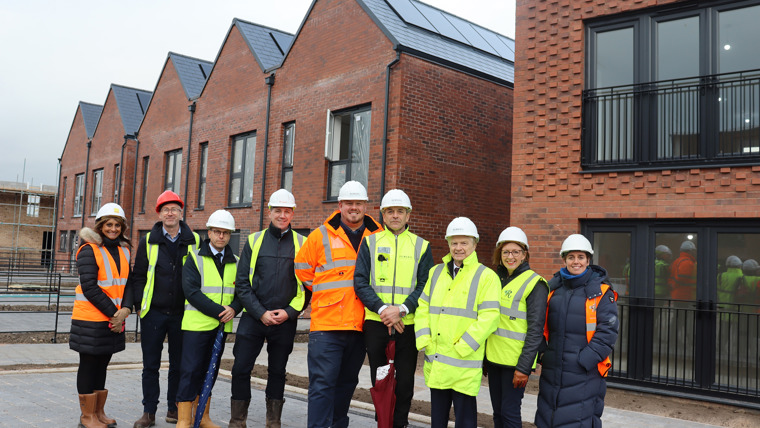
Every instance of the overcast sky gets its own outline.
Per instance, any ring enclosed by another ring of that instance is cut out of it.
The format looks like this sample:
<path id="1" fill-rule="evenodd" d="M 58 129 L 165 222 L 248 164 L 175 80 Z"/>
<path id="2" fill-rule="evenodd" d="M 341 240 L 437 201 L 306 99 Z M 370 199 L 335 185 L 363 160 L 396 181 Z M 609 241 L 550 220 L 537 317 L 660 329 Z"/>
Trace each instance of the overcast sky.
<path id="1" fill-rule="evenodd" d="M 64 147 L 79 101 L 104 105 L 111 82 L 153 92 L 169 50 L 213 62 L 234 17 L 292 33 L 297 30 L 313 0 L 225 0 L 211 3 L 206 0 L 140 0 L 122 1 L 100 0 L 30 0 L 0 2 L 0 167 L 0 181 L 23 181 L 35 184 L 56 185 L 58 161 Z M 425 0 L 425 2 L 514 39 L 515 0 Z"/>

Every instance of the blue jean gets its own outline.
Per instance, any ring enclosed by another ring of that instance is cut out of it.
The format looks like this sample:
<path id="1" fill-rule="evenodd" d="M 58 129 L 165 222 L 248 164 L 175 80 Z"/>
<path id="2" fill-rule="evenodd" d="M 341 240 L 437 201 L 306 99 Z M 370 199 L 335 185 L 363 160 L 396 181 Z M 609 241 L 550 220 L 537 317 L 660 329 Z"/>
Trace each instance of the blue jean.
<path id="1" fill-rule="evenodd" d="M 141 321 L 141 346 L 143 358 L 142 387 L 144 412 L 155 414 L 157 410 L 160 395 L 159 376 L 164 339 L 168 336 L 169 362 L 167 397 L 167 406 L 169 411 L 176 411 L 176 397 L 179 380 L 182 345 L 182 333 L 181 328 L 182 314 L 166 314 L 152 309 Z"/>
<path id="2" fill-rule="evenodd" d="M 349 426 L 348 411 L 353 394 L 358 383 L 358 375 L 365 357 L 365 346 L 362 333 L 358 331 L 314 331 L 309 334 L 308 354 L 307 358 L 309 374 L 308 406 L 307 423 L 309 428 L 344 428 Z"/>
<path id="3" fill-rule="evenodd" d="M 217 329 L 207 331 L 183 331 L 183 356 L 181 361 L 180 378 L 176 397 L 178 402 L 182 402 L 193 401 L 196 397 L 200 395 L 207 372 L 215 341 L 217 334 Z M 217 363 L 214 373 L 212 387 L 212 389 L 218 375 L 219 367 Z M 221 351 L 223 354 L 225 342 L 223 340 Z"/>
<path id="4" fill-rule="evenodd" d="M 449 414 L 453 403 L 455 418 L 455 428 L 473 428 L 477 427 L 477 397 L 471 396 L 460 393 L 452 389 L 437 389 L 431 388 L 431 428 L 444 428 L 448 426 Z"/>
<path id="5" fill-rule="evenodd" d="M 524 396 L 525 388 L 515 388 L 513 385 L 514 368 L 493 364 L 486 361 L 488 372 L 488 380 L 490 395 L 493 411 L 494 426 L 497 428 L 518 428 L 522 427 L 521 414 L 521 402 Z"/>
<path id="6" fill-rule="evenodd" d="M 268 368 L 267 384 L 265 394 L 268 399 L 283 400 L 286 380 L 286 368 L 289 356 L 292 352 L 297 325 L 297 319 L 289 319 L 280 325 L 267 326 L 246 313 L 241 318 L 238 328 L 233 349 L 234 361 L 231 373 L 232 377 L 231 385 L 232 399 L 246 401 L 251 399 L 251 373 L 266 339 L 268 359 Z"/>

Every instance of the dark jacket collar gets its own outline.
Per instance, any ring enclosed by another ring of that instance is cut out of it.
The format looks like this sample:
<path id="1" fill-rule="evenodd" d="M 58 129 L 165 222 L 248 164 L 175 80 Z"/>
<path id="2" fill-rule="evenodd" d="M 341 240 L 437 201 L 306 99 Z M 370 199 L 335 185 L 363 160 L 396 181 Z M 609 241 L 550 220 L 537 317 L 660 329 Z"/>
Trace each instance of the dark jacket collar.
<path id="1" fill-rule="evenodd" d="M 275 237 L 279 239 L 286 238 L 284 237 L 290 236 L 291 233 L 292 235 L 292 228 L 290 227 L 283 233 L 281 229 L 280 229 L 275 226 L 270 222 L 270 224 L 268 228 L 269 232 Z"/>
<path id="2" fill-rule="evenodd" d="M 179 243 L 189 246 L 195 244 L 195 239 L 192 231 L 184 221 L 180 220 L 179 224 L 180 230 Z M 157 244 L 164 243 L 165 239 L 163 231 L 163 223 L 159 221 L 154 224 L 150 234 L 149 244 Z"/>
<path id="3" fill-rule="evenodd" d="M 605 269 L 597 265 L 589 265 L 588 269 L 582 276 L 568 280 L 564 280 L 562 279 L 559 271 L 555 273 L 551 281 L 549 282 L 550 290 L 555 290 L 563 285 L 571 289 L 583 286 L 587 298 L 592 298 L 601 295 L 601 283 L 609 283 L 607 272 Z"/>
<path id="4" fill-rule="evenodd" d="M 205 239 L 200 245 L 198 254 L 201 256 L 213 257 L 210 247 L 210 239 Z M 224 249 L 224 255 L 222 261 L 223 264 L 231 263 L 235 263 L 236 259 L 232 250 L 230 246 L 226 245 Z"/>
<path id="5" fill-rule="evenodd" d="M 382 227 L 382 226 L 369 215 L 365 214 L 364 220 L 364 225 L 369 232 L 373 233 Z M 327 219 L 326 223 L 332 227 L 336 231 L 340 229 L 341 220 L 341 216 L 340 211 L 336 211 Z"/>
<path id="6" fill-rule="evenodd" d="M 528 262 L 521 263 L 510 276 L 508 269 L 504 265 L 500 263 L 497 268 L 496 271 L 501 281 L 502 288 L 504 286 L 523 273 L 528 270 L 531 270 Z"/>

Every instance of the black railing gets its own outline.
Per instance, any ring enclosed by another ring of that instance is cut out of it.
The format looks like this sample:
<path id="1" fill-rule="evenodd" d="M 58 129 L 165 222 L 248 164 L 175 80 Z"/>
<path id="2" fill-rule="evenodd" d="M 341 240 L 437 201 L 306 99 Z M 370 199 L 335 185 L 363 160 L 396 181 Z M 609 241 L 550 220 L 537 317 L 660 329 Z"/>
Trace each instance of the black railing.
<path id="1" fill-rule="evenodd" d="M 611 383 L 618 382 L 691 395 L 700 395 L 715 401 L 736 401 L 750 403 L 755 407 L 760 406 L 760 305 L 719 304 L 653 299 L 635 299 L 621 298 L 618 304 L 621 323 L 619 339 L 613 354 L 613 366 L 610 376 Z"/>
<path id="2" fill-rule="evenodd" d="M 760 157 L 760 69 L 745 72 L 705 76 L 587 90 L 583 91 L 583 144 L 582 165 L 587 168 L 667 166 L 675 164 L 719 164 L 758 161 Z"/>

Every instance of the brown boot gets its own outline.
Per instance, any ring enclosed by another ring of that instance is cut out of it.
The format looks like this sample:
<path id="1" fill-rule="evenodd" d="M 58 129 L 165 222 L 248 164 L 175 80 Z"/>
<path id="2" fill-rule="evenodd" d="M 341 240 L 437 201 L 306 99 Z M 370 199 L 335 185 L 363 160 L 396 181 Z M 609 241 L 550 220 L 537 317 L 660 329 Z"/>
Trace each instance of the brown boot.
<path id="1" fill-rule="evenodd" d="M 177 402 L 177 428 L 188 428 L 192 427 L 194 422 L 193 418 L 194 414 L 193 408 L 194 406 L 194 402 L 186 401 L 188 402 Z"/>
<path id="2" fill-rule="evenodd" d="M 206 404 L 202 418 L 200 422 L 200 428 L 221 428 L 220 426 L 213 423 L 210 419 L 209 414 L 211 398 L 209 396 L 209 398 Z"/>
<path id="3" fill-rule="evenodd" d="M 228 428 L 246 428 L 247 419 L 248 411 L 250 400 L 239 400 L 231 399 L 231 418 L 229 423 Z"/>
<path id="4" fill-rule="evenodd" d="M 284 398 L 283 400 L 272 399 L 266 398 L 266 428 L 281 428 L 281 415 L 284 402 Z"/>
<path id="5" fill-rule="evenodd" d="M 100 422 L 106 424 L 109 428 L 113 428 L 117 426 L 117 422 L 113 419 L 106 416 L 104 412 L 104 407 L 107 400 L 108 390 L 95 390 L 94 392 L 97 397 L 96 414 Z"/>
<path id="6" fill-rule="evenodd" d="M 144 412 L 140 419 L 139 419 L 134 423 L 133 428 L 147 428 L 151 427 L 155 425 L 155 414 Z"/>
<path id="7" fill-rule="evenodd" d="M 97 403 L 97 393 L 92 393 L 90 394 L 79 394 L 79 400 L 81 413 L 79 427 L 82 428 L 107 428 L 107 425 L 99 421 L 96 411 Z"/>

